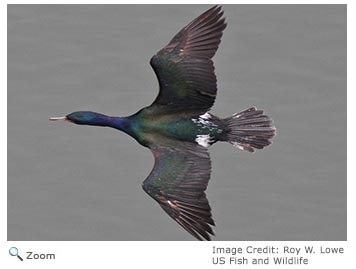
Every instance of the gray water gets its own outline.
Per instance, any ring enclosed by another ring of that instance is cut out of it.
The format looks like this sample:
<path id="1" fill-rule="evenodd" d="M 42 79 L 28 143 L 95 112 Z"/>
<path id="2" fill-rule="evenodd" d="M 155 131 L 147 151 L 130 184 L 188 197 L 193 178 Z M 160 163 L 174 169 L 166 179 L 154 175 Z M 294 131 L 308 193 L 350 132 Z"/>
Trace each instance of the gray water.
<path id="1" fill-rule="evenodd" d="M 91 110 L 112 115 L 129 115 L 152 102 L 158 91 L 158 84 L 149 64 L 150 57 L 167 43 L 175 33 L 210 6 L 186 5 L 136 5 L 8 5 L 8 240 L 195 240 L 166 215 L 156 202 L 143 192 L 141 184 L 153 167 L 153 158 L 149 150 L 142 147 L 130 137 L 113 129 L 86 127 L 48 121 L 49 116 L 61 116 L 77 110 Z M 346 240 L 346 146 L 346 5 L 224 5 L 228 25 L 218 52 L 214 59 L 218 81 L 218 95 L 212 114 L 226 116 L 252 106 L 264 109 L 274 120 L 279 133 L 271 146 L 254 154 L 240 151 L 227 144 L 219 143 L 210 148 L 213 170 L 207 193 L 217 225 L 214 240 Z"/>

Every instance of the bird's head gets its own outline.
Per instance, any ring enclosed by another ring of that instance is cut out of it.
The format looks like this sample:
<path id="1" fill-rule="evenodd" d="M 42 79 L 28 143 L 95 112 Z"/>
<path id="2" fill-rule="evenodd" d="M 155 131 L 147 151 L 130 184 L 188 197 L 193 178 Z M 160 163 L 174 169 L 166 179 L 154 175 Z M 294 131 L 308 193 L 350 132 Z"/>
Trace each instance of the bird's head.
<path id="1" fill-rule="evenodd" d="M 81 125 L 85 125 L 106 126 L 108 116 L 103 115 L 95 112 L 87 111 L 76 111 L 78 112 L 73 112 L 65 116 L 61 117 L 51 117 L 50 120 L 53 121 L 63 120 L 66 121 Z"/>

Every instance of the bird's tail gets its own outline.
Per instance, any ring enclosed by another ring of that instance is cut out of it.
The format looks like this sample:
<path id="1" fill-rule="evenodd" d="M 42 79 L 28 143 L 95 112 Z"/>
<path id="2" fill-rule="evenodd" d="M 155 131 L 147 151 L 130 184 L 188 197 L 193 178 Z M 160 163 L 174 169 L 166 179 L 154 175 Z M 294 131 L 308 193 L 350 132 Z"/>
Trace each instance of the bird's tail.
<path id="1" fill-rule="evenodd" d="M 274 126 L 272 120 L 268 116 L 263 114 L 264 112 L 263 110 L 259 110 L 254 107 L 252 107 L 235 114 L 230 117 L 224 119 L 225 122 L 230 129 L 227 135 L 228 141 L 230 143 L 237 148 L 251 152 L 253 152 L 257 149 L 261 149 L 271 144 L 271 139 L 275 136 L 276 132 L 276 128 Z"/>

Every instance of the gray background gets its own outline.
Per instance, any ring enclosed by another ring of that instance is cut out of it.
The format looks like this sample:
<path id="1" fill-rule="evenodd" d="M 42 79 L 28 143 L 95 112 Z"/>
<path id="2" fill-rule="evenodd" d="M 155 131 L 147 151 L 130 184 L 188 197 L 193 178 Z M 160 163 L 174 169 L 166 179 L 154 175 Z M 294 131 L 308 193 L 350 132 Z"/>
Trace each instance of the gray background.
<path id="1" fill-rule="evenodd" d="M 77 110 L 91 110 L 113 115 L 128 115 L 151 103 L 157 94 L 157 81 L 148 63 L 151 56 L 168 42 L 175 33 L 210 6 L 186 5 L 177 6 L 69 5 L 8 5 L 8 240 L 195 240 L 162 211 L 157 203 L 142 191 L 141 184 L 153 167 L 152 154 L 126 135 L 109 128 L 96 128 L 49 122 L 49 116 L 61 116 Z M 215 240 L 346 240 L 346 17 L 346 5 L 224 5 L 228 25 L 215 61 L 219 92 L 212 114 L 227 116 L 253 105 L 264 109 L 275 121 L 279 132 L 272 146 L 255 154 L 239 151 L 228 144 L 217 144 L 210 148 L 213 165 L 212 177 L 207 191 L 217 225 Z"/>

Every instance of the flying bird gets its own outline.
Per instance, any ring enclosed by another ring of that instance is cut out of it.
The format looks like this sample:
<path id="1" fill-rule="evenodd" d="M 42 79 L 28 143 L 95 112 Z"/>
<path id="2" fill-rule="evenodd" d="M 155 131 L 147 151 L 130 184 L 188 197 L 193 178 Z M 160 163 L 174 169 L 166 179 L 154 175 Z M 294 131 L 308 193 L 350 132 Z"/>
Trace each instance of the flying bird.
<path id="1" fill-rule="evenodd" d="M 226 118 L 220 118 L 208 112 L 213 105 L 217 94 L 217 83 L 212 58 L 218 49 L 226 24 L 221 6 L 214 6 L 199 16 L 178 32 L 168 44 L 150 59 L 150 63 L 157 77 L 159 84 L 159 91 L 158 95 L 152 104 L 127 117 L 113 117 L 89 111 L 79 111 L 71 113 L 63 117 L 51 117 L 53 121 L 62 120 L 81 125 L 85 125 L 109 127 L 122 131 L 134 138 L 139 144 L 150 149 L 154 156 L 154 167 L 142 185 L 144 191 L 157 201 L 165 212 L 194 237 L 200 240 L 210 240 L 214 232 L 212 228 L 215 224 L 212 216 L 211 209 L 205 193 L 211 175 L 211 162 L 207 148 L 218 141 L 227 142 L 244 151 L 253 152 L 257 149 L 261 149 L 271 144 L 271 139 L 275 136 L 276 130 L 271 119 L 262 110 L 252 107 Z"/>

